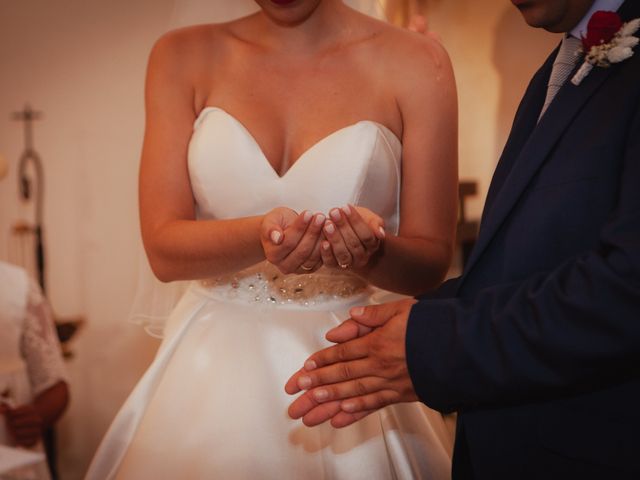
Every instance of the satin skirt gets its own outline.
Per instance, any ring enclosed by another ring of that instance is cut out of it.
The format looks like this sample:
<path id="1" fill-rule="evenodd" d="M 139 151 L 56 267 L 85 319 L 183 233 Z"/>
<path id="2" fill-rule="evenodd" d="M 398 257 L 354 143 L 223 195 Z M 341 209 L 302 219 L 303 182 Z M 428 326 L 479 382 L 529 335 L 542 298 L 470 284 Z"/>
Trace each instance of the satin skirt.
<path id="1" fill-rule="evenodd" d="M 452 425 L 438 413 L 416 403 L 387 407 L 344 429 L 334 429 L 328 424 L 310 428 L 290 419 L 285 412 L 293 398 L 284 392 L 284 383 L 310 354 L 329 345 L 323 335 L 345 319 L 350 306 L 369 302 L 362 296 L 312 306 L 255 304 L 221 297 L 205 287 L 194 283 L 183 297 L 169 320 L 163 341 L 154 361 L 119 412 L 97 451 L 86 478 L 90 480 L 119 479 L 395 479 L 449 479 L 451 474 Z"/>

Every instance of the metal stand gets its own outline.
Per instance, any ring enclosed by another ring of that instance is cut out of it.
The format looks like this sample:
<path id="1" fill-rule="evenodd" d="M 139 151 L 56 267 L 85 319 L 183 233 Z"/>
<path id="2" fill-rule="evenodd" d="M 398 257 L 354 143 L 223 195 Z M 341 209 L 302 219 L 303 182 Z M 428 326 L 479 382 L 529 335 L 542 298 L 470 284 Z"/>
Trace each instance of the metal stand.
<path id="1" fill-rule="evenodd" d="M 34 198 L 35 204 L 35 222 L 33 228 L 35 236 L 35 257 L 38 280 L 43 292 L 46 292 L 45 275 L 45 255 L 43 243 L 43 229 L 42 225 L 43 209 L 44 180 L 42 163 L 40 157 L 33 147 L 33 122 L 41 117 L 41 113 L 33 110 L 27 103 L 23 110 L 12 114 L 13 120 L 24 122 L 25 149 L 19 160 L 18 174 L 19 188 L 21 198 L 27 201 Z M 35 177 L 35 183 L 28 173 L 28 168 L 31 163 Z"/>
<path id="2" fill-rule="evenodd" d="M 26 201 L 34 200 L 35 204 L 35 219 L 33 227 L 33 232 L 35 236 L 35 260 L 37 271 L 37 278 L 43 292 L 46 293 L 45 272 L 45 255 L 43 237 L 43 228 L 42 224 L 43 216 L 44 179 L 42 162 L 33 145 L 33 122 L 41 118 L 41 113 L 33 110 L 27 103 L 23 110 L 12 114 L 12 120 L 24 122 L 24 129 L 25 149 L 19 160 L 18 173 L 19 189 L 21 198 Z M 58 479 L 56 460 L 56 440 L 54 427 L 49 427 L 43 433 L 43 441 L 49 469 L 53 480 Z M 31 165 L 35 178 L 34 180 L 29 173 L 29 165 Z"/>

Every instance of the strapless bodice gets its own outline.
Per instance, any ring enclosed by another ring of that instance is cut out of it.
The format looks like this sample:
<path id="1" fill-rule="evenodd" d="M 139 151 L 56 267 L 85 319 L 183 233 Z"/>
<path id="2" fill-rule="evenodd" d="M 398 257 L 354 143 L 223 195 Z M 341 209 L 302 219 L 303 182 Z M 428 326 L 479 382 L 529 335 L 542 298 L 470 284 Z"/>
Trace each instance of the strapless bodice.
<path id="1" fill-rule="evenodd" d="M 332 208 L 352 204 L 364 206 L 381 215 L 385 220 L 387 230 L 393 232 L 397 230 L 400 181 L 401 141 L 387 127 L 372 121 L 364 120 L 337 130 L 308 149 L 283 176 L 279 176 L 269 162 L 251 133 L 233 116 L 218 107 L 208 107 L 202 110 L 195 123 L 188 154 L 188 167 L 199 219 L 224 219 L 262 214 L 277 206 L 286 206 L 298 211 L 307 210 L 326 213 Z"/>

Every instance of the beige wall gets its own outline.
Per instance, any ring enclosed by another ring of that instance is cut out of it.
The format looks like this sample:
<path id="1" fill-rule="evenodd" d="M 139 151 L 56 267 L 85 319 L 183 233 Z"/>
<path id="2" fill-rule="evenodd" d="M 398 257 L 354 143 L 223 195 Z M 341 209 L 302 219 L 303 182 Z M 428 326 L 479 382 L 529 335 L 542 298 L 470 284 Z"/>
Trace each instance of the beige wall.
<path id="1" fill-rule="evenodd" d="M 15 169 L 22 147 L 22 126 L 9 120 L 9 113 L 22 107 L 26 100 L 46 114 L 36 125 L 36 146 L 45 163 L 46 179 L 45 225 L 48 245 L 50 298 L 58 316 L 83 315 L 89 322 L 74 345 L 75 358 L 69 363 L 73 402 L 59 429 L 62 467 L 69 479 L 80 478 L 97 443 L 116 410 L 150 360 L 158 343 L 124 321 L 132 298 L 136 277 L 139 244 L 136 207 L 136 172 L 143 128 L 143 79 L 146 56 L 155 37 L 183 17 L 173 15 L 174 0 L 113 0 L 106 2 L 82 0 L 0 2 L 0 150 L 11 162 L 9 177 L 0 182 L 0 259 L 16 258 L 18 249 L 8 234 L 13 223 L 31 212 L 17 200 Z M 528 79 L 557 41 L 554 36 L 526 28 L 508 0 L 436 0 L 429 2 L 431 28 L 439 34 L 450 53 L 456 71 L 460 100 L 460 177 L 479 180 L 483 194 L 471 205 L 471 215 L 480 215 L 482 200 L 520 97 Z"/>
<path id="2" fill-rule="evenodd" d="M 509 132 L 520 99 L 531 77 L 559 41 L 558 36 L 528 27 L 509 0 L 431 0 L 429 4 L 429 21 L 431 30 L 439 34 L 451 57 L 457 79 L 460 116 L 460 178 L 478 180 L 481 194 L 469 204 L 471 216 L 479 217 L 492 174 Z"/>
<path id="3" fill-rule="evenodd" d="M 9 176 L 0 182 L 0 258 L 16 258 L 16 242 L 8 240 L 7 233 L 15 220 L 30 212 L 16 201 L 16 162 L 23 148 L 21 124 L 9 120 L 9 112 L 20 109 L 26 100 L 45 114 L 35 127 L 35 143 L 45 165 L 46 175 L 45 223 L 47 248 L 49 295 L 56 312 L 59 316 L 84 315 L 89 322 L 73 346 L 75 357 L 69 364 L 72 395 L 71 407 L 59 428 L 61 463 L 68 479 L 80 478 L 94 449 L 113 415 L 152 357 L 158 342 L 125 322 L 136 281 L 138 238 L 136 207 L 136 172 L 143 128 L 143 79 L 146 59 L 151 43 L 168 26 L 173 1 L 147 0 L 113 0 L 106 2 L 81 0 L 0 2 L 0 151 L 12 162 Z"/>

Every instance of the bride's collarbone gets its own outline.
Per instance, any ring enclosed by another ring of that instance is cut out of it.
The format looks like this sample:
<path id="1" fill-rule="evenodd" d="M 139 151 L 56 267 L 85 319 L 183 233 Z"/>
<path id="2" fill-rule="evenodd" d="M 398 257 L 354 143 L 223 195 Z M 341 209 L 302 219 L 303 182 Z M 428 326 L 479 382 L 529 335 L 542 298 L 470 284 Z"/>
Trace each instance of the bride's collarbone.
<path id="1" fill-rule="evenodd" d="M 371 92 L 366 87 L 342 89 L 334 87 L 296 91 L 295 87 L 286 92 L 280 88 L 264 89 L 259 88 L 249 91 L 235 86 L 229 89 L 215 89 L 207 96 L 201 108 L 214 107 L 225 111 L 249 131 L 261 145 L 281 145 L 274 150 L 299 150 L 336 131 L 365 120 L 371 121 L 385 126 L 399 137 L 402 131 L 402 117 L 395 98 L 390 94 L 386 96 Z"/>

